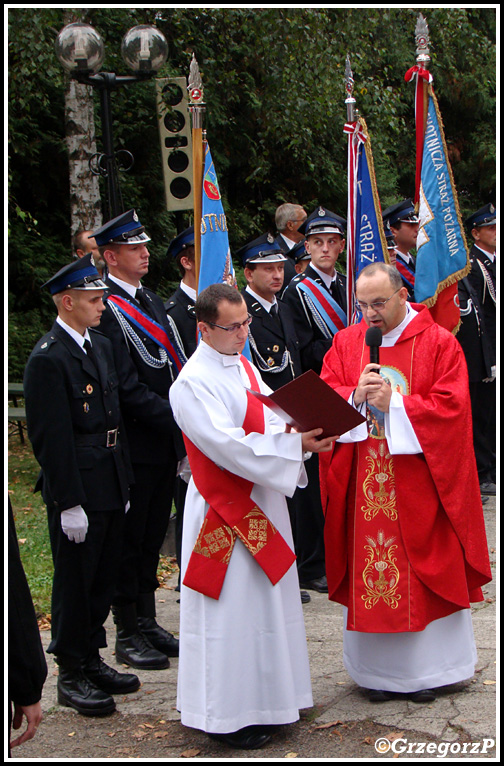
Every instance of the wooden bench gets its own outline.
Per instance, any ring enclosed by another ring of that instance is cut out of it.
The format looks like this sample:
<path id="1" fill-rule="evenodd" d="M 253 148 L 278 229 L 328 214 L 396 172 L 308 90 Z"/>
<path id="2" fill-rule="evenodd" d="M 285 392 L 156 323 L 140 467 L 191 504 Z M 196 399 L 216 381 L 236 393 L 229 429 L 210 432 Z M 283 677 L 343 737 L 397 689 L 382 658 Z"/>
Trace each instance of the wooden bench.
<path id="1" fill-rule="evenodd" d="M 18 406 L 18 398 L 23 398 L 23 383 L 8 383 L 8 396 L 14 406 L 8 406 L 8 422 L 16 424 L 16 430 L 19 435 L 22 444 L 24 444 L 24 431 L 26 428 L 26 411 L 24 407 Z"/>

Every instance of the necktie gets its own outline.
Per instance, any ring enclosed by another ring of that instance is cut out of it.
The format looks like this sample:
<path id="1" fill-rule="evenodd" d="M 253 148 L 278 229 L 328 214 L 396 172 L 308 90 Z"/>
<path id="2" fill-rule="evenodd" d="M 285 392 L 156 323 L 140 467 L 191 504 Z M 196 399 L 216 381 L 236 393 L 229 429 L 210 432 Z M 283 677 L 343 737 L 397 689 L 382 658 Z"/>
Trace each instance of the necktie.
<path id="1" fill-rule="evenodd" d="M 95 354 L 93 350 L 91 342 L 87 339 L 84 342 L 84 348 L 88 357 L 98 371 L 98 365 Z"/>
<path id="2" fill-rule="evenodd" d="M 278 314 L 278 306 L 276 303 L 271 306 L 270 313 L 271 316 L 276 317 Z"/>
<path id="3" fill-rule="evenodd" d="M 136 299 L 147 314 L 152 315 L 151 303 L 149 299 L 143 291 L 143 288 L 137 288 L 135 296 Z"/>

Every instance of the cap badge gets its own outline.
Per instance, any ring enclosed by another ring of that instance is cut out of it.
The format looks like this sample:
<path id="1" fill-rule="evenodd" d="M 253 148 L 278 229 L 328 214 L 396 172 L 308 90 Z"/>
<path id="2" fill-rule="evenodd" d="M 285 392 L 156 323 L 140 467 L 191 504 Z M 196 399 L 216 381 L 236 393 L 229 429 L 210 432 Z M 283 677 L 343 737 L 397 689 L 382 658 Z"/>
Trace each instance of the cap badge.
<path id="1" fill-rule="evenodd" d="M 325 210 L 321 207 L 319 207 L 318 213 L 319 217 L 324 217 L 326 215 Z"/>
<path id="2" fill-rule="evenodd" d="M 133 219 L 135 222 L 139 222 L 139 219 L 137 214 L 136 211 L 133 211 Z"/>
<path id="3" fill-rule="evenodd" d="M 495 213 L 496 209 L 493 205 L 494 204 L 490 204 L 490 213 Z"/>
<path id="4" fill-rule="evenodd" d="M 267 241 L 269 244 L 273 244 L 275 240 L 274 239 L 273 235 L 270 233 L 268 233 L 267 237 Z"/>

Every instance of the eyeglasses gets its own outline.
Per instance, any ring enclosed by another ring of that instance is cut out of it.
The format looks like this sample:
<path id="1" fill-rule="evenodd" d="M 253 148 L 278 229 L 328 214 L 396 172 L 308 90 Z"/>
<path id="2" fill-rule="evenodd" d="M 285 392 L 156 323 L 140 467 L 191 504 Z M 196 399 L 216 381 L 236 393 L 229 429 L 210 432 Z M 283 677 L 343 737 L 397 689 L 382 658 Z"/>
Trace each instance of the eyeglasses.
<path id="1" fill-rule="evenodd" d="M 247 327 L 251 324 L 252 320 L 252 316 L 248 313 L 247 319 L 241 323 L 237 323 L 230 325 L 232 326 L 225 327 L 218 324 L 207 321 L 206 324 L 232 333 L 236 333 L 243 327 Z"/>
<path id="2" fill-rule="evenodd" d="M 388 299 L 380 301 L 376 301 L 370 304 L 369 305 L 363 302 L 355 301 L 355 309 L 360 312 L 365 313 L 370 307 L 375 311 L 379 311 L 383 310 L 388 301 L 402 288 L 397 289 Z"/>

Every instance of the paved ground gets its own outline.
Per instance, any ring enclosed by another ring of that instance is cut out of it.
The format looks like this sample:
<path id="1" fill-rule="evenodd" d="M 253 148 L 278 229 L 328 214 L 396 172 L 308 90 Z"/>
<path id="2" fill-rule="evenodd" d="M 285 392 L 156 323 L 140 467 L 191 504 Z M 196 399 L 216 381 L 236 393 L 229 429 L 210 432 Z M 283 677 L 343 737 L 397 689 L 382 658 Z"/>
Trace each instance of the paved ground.
<path id="1" fill-rule="evenodd" d="M 176 707 L 177 659 L 164 671 L 135 671 L 143 683 L 137 693 L 116 699 L 117 712 L 105 719 L 90 719 L 57 705 L 56 694 L 57 668 L 49 657 L 49 675 L 44 689 L 42 703 L 45 716 L 35 739 L 13 751 L 14 757 L 23 759 L 74 758 L 87 760 L 107 758 L 117 760 L 130 758 L 171 759 L 194 757 L 201 759 L 254 758 L 273 760 L 288 757 L 319 760 L 327 759 L 414 758 L 495 758 L 498 751 L 489 741 L 496 740 L 496 589 L 494 581 L 484 588 L 485 601 L 474 606 L 473 618 L 478 654 L 477 672 L 472 680 L 444 688 L 434 703 L 419 705 L 403 699 L 372 705 L 345 672 L 342 661 L 342 614 L 339 606 L 329 602 L 326 596 L 312 592 L 312 602 L 303 606 L 309 648 L 315 708 L 303 712 L 300 723 L 280 729 L 269 745 L 257 752 L 232 751 L 219 743 L 211 742 L 203 733 L 182 727 Z M 178 594 L 173 588 L 164 588 L 157 591 L 158 621 L 177 634 L 179 610 Z M 491 561 L 495 572 L 496 551 L 495 532 L 496 502 L 493 497 L 484 507 Z M 114 666 L 113 644 L 114 630 L 110 617 L 107 626 L 111 646 L 102 652 L 105 661 Z M 416 742 L 442 748 L 431 754 L 416 751 Z M 45 648 L 49 642 L 49 633 L 43 630 L 42 638 Z"/>

